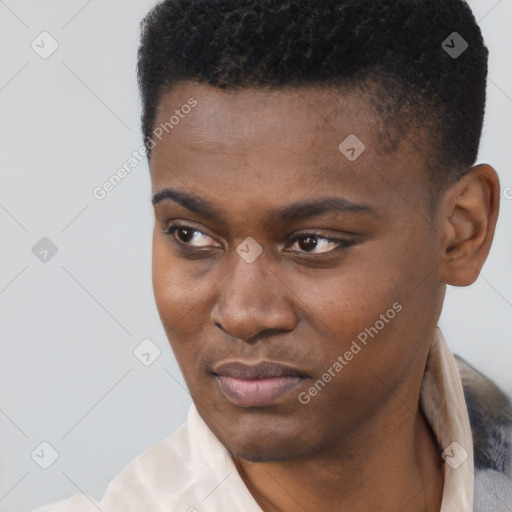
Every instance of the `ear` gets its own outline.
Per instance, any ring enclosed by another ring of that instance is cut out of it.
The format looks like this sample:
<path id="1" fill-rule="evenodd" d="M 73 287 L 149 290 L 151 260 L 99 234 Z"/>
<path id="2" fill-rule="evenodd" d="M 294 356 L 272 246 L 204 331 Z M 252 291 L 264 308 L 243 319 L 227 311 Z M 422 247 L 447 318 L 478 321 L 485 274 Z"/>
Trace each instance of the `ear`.
<path id="1" fill-rule="evenodd" d="M 473 167 L 459 180 L 444 192 L 439 205 L 441 241 L 440 275 L 444 283 L 459 286 L 466 286 L 472 284 L 477 278 L 488 255 L 493 238 L 499 210 L 500 190 L 499 179 L 495 170 L 490 165 L 482 164 Z"/>

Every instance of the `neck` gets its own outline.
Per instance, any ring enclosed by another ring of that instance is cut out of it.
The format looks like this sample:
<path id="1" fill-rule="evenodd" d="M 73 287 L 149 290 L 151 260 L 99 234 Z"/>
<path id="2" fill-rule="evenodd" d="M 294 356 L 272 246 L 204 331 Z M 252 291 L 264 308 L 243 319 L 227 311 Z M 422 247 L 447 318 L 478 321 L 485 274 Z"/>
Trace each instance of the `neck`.
<path id="1" fill-rule="evenodd" d="M 402 512 L 439 512 L 442 498 L 443 480 L 442 460 L 434 437 L 419 406 L 419 384 L 415 401 L 402 401 L 395 396 L 348 442 L 341 442 L 324 453 L 298 460 L 256 463 L 235 459 L 236 466 L 247 487 L 264 512 L 290 512 L 298 510 L 323 510 L 327 512 L 366 512 L 370 510 L 396 510 Z M 406 403 L 416 403 L 414 408 L 407 407 Z"/>

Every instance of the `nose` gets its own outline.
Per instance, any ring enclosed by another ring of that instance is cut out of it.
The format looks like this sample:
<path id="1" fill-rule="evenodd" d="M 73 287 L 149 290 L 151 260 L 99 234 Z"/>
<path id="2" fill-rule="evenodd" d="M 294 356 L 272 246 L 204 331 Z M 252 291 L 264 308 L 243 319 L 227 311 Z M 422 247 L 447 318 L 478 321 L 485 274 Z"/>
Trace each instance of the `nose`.
<path id="1" fill-rule="evenodd" d="M 293 309 L 293 294 L 290 289 L 279 276 L 275 265 L 271 268 L 263 252 L 253 263 L 248 263 L 236 254 L 233 268 L 223 279 L 220 284 L 221 289 L 216 302 L 211 312 L 211 321 L 234 338 L 254 343 L 264 335 L 274 334 L 293 330 L 298 320 Z"/>

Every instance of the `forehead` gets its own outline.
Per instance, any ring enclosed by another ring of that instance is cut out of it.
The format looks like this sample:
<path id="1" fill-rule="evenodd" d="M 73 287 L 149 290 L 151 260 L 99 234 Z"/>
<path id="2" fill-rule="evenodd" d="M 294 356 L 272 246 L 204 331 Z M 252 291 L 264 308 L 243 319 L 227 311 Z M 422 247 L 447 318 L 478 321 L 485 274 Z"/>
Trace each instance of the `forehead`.
<path id="1" fill-rule="evenodd" d="M 236 143 L 248 142 L 258 131 L 258 136 L 266 135 L 271 139 L 277 132 L 283 144 L 295 142 L 299 138 L 305 142 L 322 132 L 336 132 L 338 137 L 347 132 L 365 132 L 369 134 L 379 126 L 380 120 L 373 113 L 369 103 L 357 90 L 351 92 L 332 87 L 305 87 L 297 88 L 287 87 L 270 89 L 254 88 L 231 90 L 224 90 L 193 82 L 187 82 L 179 84 L 162 96 L 157 110 L 156 125 L 162 125 L 169 120 L 169 115 L 193 98 L 197 101 L 197 105 L 179 129 L 173 129 L 172 134 L 177 142 L 192 136 L 196 142 L 206 147 L 213 143 L 217 148 L 225 146 L 236 137 Z"/>
<path id="2" fill-rule="evenodd" d="M 318 195 L 337 190 L 348 196 L 357 203 L 371 195 L 375 203 L 384 202 L 390 191 L 386 182 L 398 181 L 401 187 L 425 187 L 422 155 L 404 141 L 393 154 L 383 154 L 379 142 L 379 133 L 383 130 L 382 121 L 374 112 L 368 99 L 356 89 L 351 91 L 323 87 L 264 89 L 223 90 L 189 81 L 181 84 L 162 96 L 158 109 L 154 128 L 160 128 L 160 136 L 156 138 L 150 161 L 154 194 L 165 187 L 185 187 L 209 197 L 214 189 L 228 195 L 243 185 L 246 195 L 255 200 L 266 196 L 269 203 L 283 198 L 282 190 L 301 196 L 309 191 Z"/>

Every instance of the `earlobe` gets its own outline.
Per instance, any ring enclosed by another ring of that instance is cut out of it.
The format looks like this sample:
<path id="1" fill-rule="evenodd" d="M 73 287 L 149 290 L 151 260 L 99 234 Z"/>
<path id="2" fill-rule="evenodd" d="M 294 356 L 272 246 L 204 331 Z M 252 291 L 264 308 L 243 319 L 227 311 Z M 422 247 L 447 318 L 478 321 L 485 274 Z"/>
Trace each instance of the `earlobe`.
<path id="1" fill-rule="evenodd" d="M 459 180 L 450 187 L 443 195 L 440 206 L 441 224 L 441 265 L 440 269 L 441 277 L 444 283 L 459 286 L 466 286 L 472 284 L 477 278 L 488 255 L 493 238 L 499 209 L 500 188 L 499 179 L 495 170 L 487 164 L 481 164 L 473 167 Z"/>

